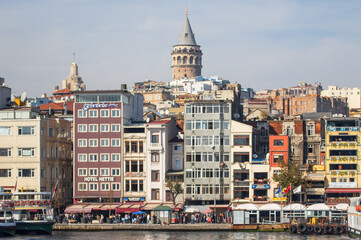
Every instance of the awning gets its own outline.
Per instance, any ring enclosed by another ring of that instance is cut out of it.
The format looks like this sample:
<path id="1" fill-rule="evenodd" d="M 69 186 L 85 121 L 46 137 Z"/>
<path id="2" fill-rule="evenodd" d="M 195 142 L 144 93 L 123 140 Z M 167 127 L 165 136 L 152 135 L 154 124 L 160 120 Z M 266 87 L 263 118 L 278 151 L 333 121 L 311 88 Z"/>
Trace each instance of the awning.
<path id="1" fill-rule="evenodd" d="M 103 204 L 89 204 L 91 205 L 86 205 L 88 206 L 84 207 L 84 211 L 85 210 L 91 211 L 91 210 L 95 211 L 99 211 L 101 210 L 101 206 L 103 206 Z"/>
<path id="2" fill-rule="evenodd" d="M 216 205 L 210 206 L 208 207 L 212 209 L 213 207 L 213 209 L 216 208 L 227 208 L 227 210 L 229 206 L 230 208 L 230 204 L 227 204 L 223 205 Z"/>
<path id="3" fill-rule="evenodd" d="M 91 209 L 86 209 L 84 208 L 88 205 L 80 204 L 74 204 L 69 206 L 65 209 L 64 213 L 83 213 L 83 209 L 84 209 L 84 213 L 90 213 L 91 211 Z"/>
<path id="4" fill-rule="evenodd" d="M 325 190 L 325 193 L 361 193 L 361 188 L 329 188 Z"/>
<path id="5" fill-rule="evenodd" d="M 139 211 L 139 207 L 138 209 L 134 208 L 117 208 L 116 211 L 116 213 L 131 213 Z"/>
<path id="6" fill-rule="evenodd" d="M 115 204 L 110 204 L 104 205 L 99 209 L 103 210 L 113 210 L 120 206 L 119 202 L 118 204 L 114 203 Z"/>
<path id="7" fill-rule="evenodd" d="M 142 207 L 142 210 L 149 211 L 153 210 L 153 209 L 161 204 L 157 203 L 159 204 L 150 203 L 147 203 L 146 205 Z"/>

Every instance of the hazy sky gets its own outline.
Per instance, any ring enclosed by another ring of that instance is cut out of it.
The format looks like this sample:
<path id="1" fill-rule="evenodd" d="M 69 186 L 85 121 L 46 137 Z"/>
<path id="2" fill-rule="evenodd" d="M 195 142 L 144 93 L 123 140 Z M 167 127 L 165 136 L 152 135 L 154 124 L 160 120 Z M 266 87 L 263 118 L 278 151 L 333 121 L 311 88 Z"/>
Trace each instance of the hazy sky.
<path id="1" fill-rule="evenodd" d="M 14 93 L 28 92 L 28 96 L 39 96 L 43 93 L 50 93 L 69 75 L 70 67 L 75 51 L 80 74 L 89 90 L 100 89 L 119 89 L 122 83 L 127 83 L 129 89 L 134 82 L 149 79 L 160 81 L 171 81 L 171 47 L 176 44 L 185 20 L 185 9 L 188 4 L 190 21 L 197 42 L 203 51 L 203 76 L 216 75 L 256 90 L 292 86 L 301 81 L 312 83 L 321 82 L 323 86 L 332 85 L 352 87 L 361 87 L 361 0 L 318 1 L 310 0 L 291 1 L 271 0 L 267 1 L 243 0 L 224 1 L 210 0 L 189 1 L 179 0 L 108 1 L 104 0 L 0 0 L 0 76 L 5 78 L 6 84 L 13 89 Z"/>

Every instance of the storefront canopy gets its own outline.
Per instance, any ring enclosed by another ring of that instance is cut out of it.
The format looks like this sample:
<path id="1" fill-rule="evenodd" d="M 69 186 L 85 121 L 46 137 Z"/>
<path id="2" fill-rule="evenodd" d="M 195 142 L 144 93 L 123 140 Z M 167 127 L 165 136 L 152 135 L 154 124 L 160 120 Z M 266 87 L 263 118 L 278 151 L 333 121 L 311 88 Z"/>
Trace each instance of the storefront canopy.
<path id="1" fill-rule="evenodd" d="M 247 204 L 243 204 L 236 206 L 238 207 L 232 208 L 235 210 L 246 210 L 250 211 L 259 210 L 257 206 L 255 204 L 249 203 Z"/>
<path id="2" fill-rule="evenodd" d="M 259 210 L 262 211 L 267 211 L 271 210 L 276 211 L 281 211 L 281 206 L 278 204 L 272 203 L 268 203 L 270 204 L 266 204 L 260 207 Z"/>
<path id="3" fill-rule="evenodd" d="M 349 204 L 345 203 L 342 203 L 338 204 L 335 206 L 336 210 L 341 211 L 348 211 Z"/>
<path id="4" fill-rule="evenodd" d="M 154 208 L 153 211 L 173 211 L 173 208 L 166 206 L 158 206 Z"/>
<path id="5" fill-rule="evenodd" d="M 317 203 L 319 204 L 314 204 L 309 206 L 307 209 L 309 211 L 329 211 L 330 209 L 327 205 L 322 203 Z"/>
<path id="6" fill-rule="evenodd" d="M 292 211 L 290 210 L 295 211 L 306 210 L 306 207 L 305 206 L 301 204 L 296 203 L 294 204 L 288 205 L 283 208 L 283 211 Z"/>
<path id="7" fill-rule="evenodd" d="M 91 209 L 86 209 L 84 208 L 88 205 L 86 204 L 74 204 L 69 206 L 65 209 L 64 213 L 90 213 L 91 211 Z"/>
<path id="8" fill-rule="evenodd" d="M 324 191 L 327 193 L 361 193 L 361 188 L 329 188 Z"/>
<path id="9" fill-rule="evenodd" d="M 119 202 L 118 204 L 114 203 L 115 204 L 110 204 L 104 205 L 99 209 L 103 210 L 114 210 L 120 206 Z"/>

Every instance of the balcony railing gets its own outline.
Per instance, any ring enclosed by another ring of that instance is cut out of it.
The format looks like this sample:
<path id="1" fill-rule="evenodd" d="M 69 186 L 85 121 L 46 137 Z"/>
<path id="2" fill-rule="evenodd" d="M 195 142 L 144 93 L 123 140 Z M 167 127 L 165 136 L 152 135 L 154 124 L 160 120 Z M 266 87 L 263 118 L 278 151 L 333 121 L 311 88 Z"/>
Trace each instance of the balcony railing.
<path id="1" fill-rule="evenodd" d="M 268 201 L 268 197 L 266 196 L 253 196 L 253 201 Z"/>
<path id="2" fill-rule="evenodd" d="M 249 185 L 249 180 L 242 180 L 238 181 L 236 180 L 232 183 L 234 183 L 234 186 L 244 186 L 249 187 L 250 183 Z"/>
<path id="3" fill-rule="evenodd" d="M 330 131 L 359 131 L 359 127 L 351 126 L 346 126 L 344 127 L 327 127 L 327 130 Z"/>
<path id="4" fill-rule="evenodd" d="M 333 162 L 345 162 L 352 163 L 357 161 L 358 157 L 356 156 L 331 156 L 330 158 L 332 163 Z"/>
<path id="5" fill-rule="evenodd" d="M 358 143 L 355 141 L 343 141 L 341 142 L 330 142 L 331 147 L 334 148 L 340 149 L 341 148 L 346 148 L 346 149 L 350 148 L 354 148 L 358 146 Z"/>
<path id="6" fill-rule="evenodd" d="M 348 204 L 350 203 L 350 199 L 346 198 L 334 198 L 331 197 L 327 198 L 326 204 L 327 203 L 348 203 Z"/>

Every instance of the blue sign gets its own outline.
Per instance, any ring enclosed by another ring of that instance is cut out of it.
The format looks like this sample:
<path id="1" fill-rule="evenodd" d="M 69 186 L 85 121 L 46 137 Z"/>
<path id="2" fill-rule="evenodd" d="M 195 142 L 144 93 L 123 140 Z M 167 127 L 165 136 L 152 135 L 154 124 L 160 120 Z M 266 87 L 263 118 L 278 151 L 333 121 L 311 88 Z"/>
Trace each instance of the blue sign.
<path id="1" fill-rule="evenodd" d="M 256 184 L 252 184 L 252 189 L 270 189 L 270 185 L 257 184 L 256 186 Z"/>

